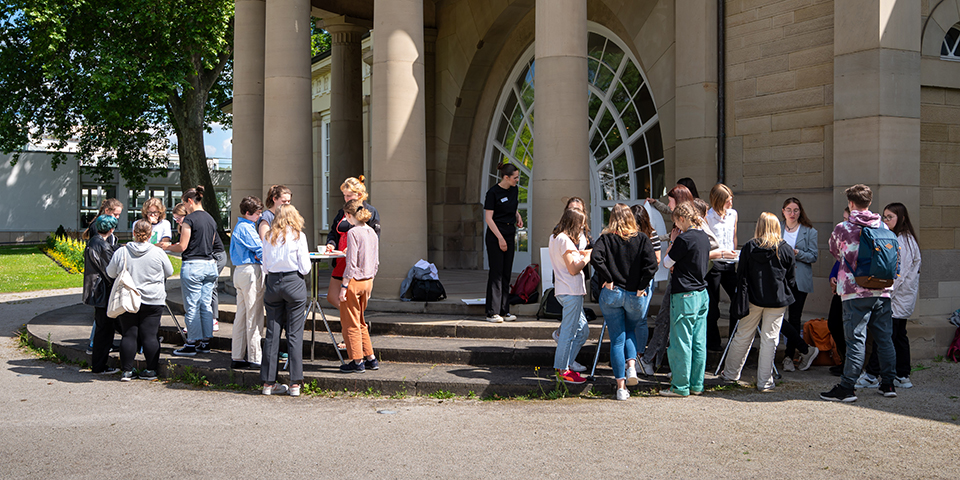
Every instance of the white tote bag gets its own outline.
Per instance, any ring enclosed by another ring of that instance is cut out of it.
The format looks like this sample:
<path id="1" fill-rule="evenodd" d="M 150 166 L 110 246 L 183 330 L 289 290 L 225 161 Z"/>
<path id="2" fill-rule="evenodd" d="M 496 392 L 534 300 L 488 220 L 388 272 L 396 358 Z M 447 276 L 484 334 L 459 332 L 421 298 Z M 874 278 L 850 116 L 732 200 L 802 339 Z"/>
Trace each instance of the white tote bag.
<path id="1" fill-rule="evenodd" d="M 107 308 L 107 315 L 111 318 L 116 318 L 125 313 L 134 313 L 138 312 L 141 305 L 141 294 L 136 288 L 132 277 L 127 268 L 128 255 L 125 246 L 123 255 L 124 259 L 122 269 L 115 281 L 111 291 Z"/>

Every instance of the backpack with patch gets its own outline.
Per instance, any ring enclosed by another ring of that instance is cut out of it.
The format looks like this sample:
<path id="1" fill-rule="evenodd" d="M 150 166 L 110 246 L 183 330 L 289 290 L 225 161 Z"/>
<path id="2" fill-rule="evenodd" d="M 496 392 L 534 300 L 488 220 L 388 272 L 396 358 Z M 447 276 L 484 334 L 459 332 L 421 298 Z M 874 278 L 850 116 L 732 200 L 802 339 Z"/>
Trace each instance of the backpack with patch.
<path id="1" fill-rule="evenodd" d="M 827 365 L 831 366 L 843 364 L 843 359 L 838 350 L 829 328 L 827 319 L 817 318 L 806 322 L 803 326 L 803 339 L 809 344 L 813 345 L 821 351 L 814 360 L 813 365 Z"/>
<path id="2" fill-rule="evenodd" d="M 883 228 L 861 227 L 858 251 L 857 263 L 855 268 L 845 260 L 848 269 L 853 273 L 856 283 L 863 288 L 874 289 L 881 289 L 891 287 L 899 274 L 900 248 L 895 234 L 890 230 Z"/>
<path id="3" fill-rule="evenodd" d="M 512 305 L 519 304 L 527 304 L 536 302 L 539 298 L 539 287 L 541 279 L 539 272 L 539 264 L 530 264 L 521 272 L 510 291 L 510 298 L 508 302 Z"/>
<path id="4" fill-rule="evenodd" d="M 554 288 L 550 288 L 545 291 L 541 300 L 539 309 L 536 316 L 537 320 L 543 318 L 558 319 L 562 319 L 562 307 L 555 295 Z"/>

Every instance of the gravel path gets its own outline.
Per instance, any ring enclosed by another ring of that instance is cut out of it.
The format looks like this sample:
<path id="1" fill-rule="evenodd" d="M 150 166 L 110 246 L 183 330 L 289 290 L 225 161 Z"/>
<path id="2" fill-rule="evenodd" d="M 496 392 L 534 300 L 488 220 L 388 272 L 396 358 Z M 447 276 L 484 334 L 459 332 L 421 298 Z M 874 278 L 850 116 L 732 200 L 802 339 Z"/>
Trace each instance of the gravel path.
<path id="1" fill-rule="evenodd" d="M 498 401 L 371 398 L 267 397 L 251 392 L 199 390 L 177 384 L 137 381 L 129 383 L 81 372 L 74 366 L 42 362 L 17 349 L 11 332 L 39 312 L 79 302 L 79 288 L 63 291 L 0 295 L 0 420 L 5 434 L 0 437 L 0 454 L 5 467 L 3 477 L 42 478 L 198 477 L 203 478 L 277 477 L 432 478 L 548 477 L 565 478 L 612 476 L 715 478 L 960 478 L 958 435 L 960 431 L 960 366 L 942 361 L 914 374 L 915 389 L 900 390 L 900 398 L 888 399 L 868 390 L 857 403 L 842 405 L 819 400 L 816 395 L 836 381 L 823 370 L 789 373 L 775 393 L 761 394 L 749 389 L 719 392 L 684 399 L 637 397 L 625 402 L 588 398 L 553 401 Z"/>

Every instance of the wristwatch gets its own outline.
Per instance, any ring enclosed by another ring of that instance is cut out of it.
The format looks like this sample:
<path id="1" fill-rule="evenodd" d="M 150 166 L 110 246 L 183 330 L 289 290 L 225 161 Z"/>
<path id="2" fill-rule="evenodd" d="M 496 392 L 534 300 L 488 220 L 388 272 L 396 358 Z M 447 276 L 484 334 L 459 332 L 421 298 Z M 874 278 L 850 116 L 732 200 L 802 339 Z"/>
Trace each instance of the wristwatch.
<path id="1" fill-rule="evenodd" d="M 348 285 L 346 284 L 341 284 L 341 288 L 343 289 L 347 289 L 348 287 Z"/>

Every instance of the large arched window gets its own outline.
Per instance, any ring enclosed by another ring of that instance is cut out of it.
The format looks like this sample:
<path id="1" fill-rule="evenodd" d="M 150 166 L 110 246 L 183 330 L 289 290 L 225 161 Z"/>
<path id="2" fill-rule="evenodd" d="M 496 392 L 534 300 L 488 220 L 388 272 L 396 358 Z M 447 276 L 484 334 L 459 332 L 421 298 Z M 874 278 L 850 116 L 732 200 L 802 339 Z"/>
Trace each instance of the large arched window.
<path id="1" fill-rule="evenodd" d="M 960 61 L 960 24 L 956 24 L 946 33 L 941 50 L 941 58 L 951 60 Z"/>
<path id="2" fill-rule="evenodd" d="M 598 233 L 607 220 L 609 209 L 619 201 L 631 204 L 649 197 L 659 197 L 665 194 L 663 150 L 656 106 L 648 82 L 629 50 L 611 31 L 591 23 L 588 36 L 588 97 L 590 158 L 584 160 L 589 162 L 591 175 L 591 228 Z M 535 68 L 534 49 L 532 44 L 517 63 L 501 95 L 488 139 L 481 195 L 498 180 L 497 166 L 500 160 L 515 164 L 520 170 L 520 213 L 526 225 L 532 199 L 528 195 L 529 180 L 535 165 L 533 130 L 535 98 L 534 77 Z M 530 260 L 526 229 L 518 231 L 516 259 L 513 268 L 519 272 Z"/>

